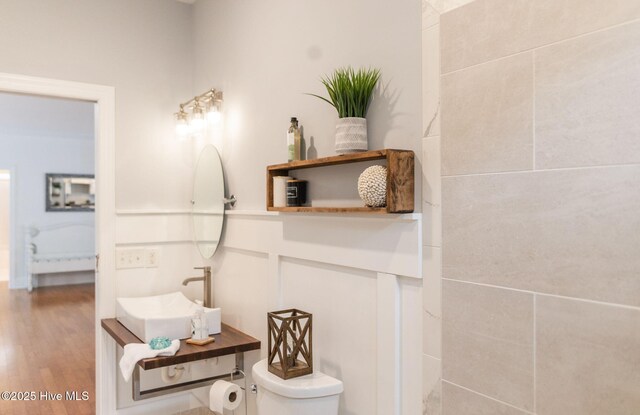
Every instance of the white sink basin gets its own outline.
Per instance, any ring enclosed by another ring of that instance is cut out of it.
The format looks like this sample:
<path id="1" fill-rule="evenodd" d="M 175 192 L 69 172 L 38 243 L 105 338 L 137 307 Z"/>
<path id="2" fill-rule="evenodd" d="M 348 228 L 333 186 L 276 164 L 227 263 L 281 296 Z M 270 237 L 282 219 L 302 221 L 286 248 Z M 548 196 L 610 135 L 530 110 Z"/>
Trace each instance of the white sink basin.
<path id="1" fill-rule="evenodd" d="M 175 292 L 167 294 L 155 296 L 128 298 L 116 298 L 116 319 L 140 339 L 148 344 L 153 337 L 165 336 L 171 339 L 182 339 L 191 337 L 191 318 L 196 314 L 197 306 L 180 292 Z M 221 308 L 204 308 L 209 328 L 209 334 L 217 334 L 221 332 Z"/>

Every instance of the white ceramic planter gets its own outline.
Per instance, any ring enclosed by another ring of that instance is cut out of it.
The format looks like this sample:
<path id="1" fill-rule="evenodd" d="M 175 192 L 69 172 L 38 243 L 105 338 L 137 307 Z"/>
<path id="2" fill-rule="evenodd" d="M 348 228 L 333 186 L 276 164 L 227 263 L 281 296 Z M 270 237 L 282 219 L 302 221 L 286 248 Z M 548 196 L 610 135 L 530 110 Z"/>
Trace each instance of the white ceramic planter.
<path id="1" fill-rule="evenodd" d="M 336 125 L 336 152 L 339 154 L 345 154 L 368 151 L 367 128 L 366 118 L 350 117 L 345 118 L 340 118 Z"/>

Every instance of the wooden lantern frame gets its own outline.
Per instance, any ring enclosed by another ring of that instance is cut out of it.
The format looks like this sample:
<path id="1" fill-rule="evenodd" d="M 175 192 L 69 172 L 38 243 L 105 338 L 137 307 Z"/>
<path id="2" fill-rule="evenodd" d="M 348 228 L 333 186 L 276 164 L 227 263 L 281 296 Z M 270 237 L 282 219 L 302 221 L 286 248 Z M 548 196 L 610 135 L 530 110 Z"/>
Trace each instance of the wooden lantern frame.
<path id="1" fill-rule="evenodd" d="M 267 313 L 268 331 L 268 371 L 285 380 L 313 373 L 312 334 L 312 314 L 296 309 L 288 309 Z"/>

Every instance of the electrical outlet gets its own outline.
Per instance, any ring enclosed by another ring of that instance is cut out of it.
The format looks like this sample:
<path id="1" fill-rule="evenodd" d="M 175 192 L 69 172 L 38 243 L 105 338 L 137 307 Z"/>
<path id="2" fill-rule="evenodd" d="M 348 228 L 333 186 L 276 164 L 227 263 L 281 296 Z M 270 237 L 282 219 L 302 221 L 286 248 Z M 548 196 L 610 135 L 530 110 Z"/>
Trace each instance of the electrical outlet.
<path id="1" fill-rule="evenodd" d="M 145 266 L 146 256 L 145 249 L 139 248 L 121 248 L 116 250 L 116 269 L 138 268 L 142 268 Z"/>
<path id="2" fill-rule="evenodd" d="M 158 248 L 147 248 L 146 251 L 146 255 L 145 266 L 148 268 L 153 268 L 158 267 L 160 253 L 160 249 Z"/>
<path id="3" fill-rule="evenodd" d="M 126 265 L 128 261 L 128 253 L 126 249 L 122 249 L 118 248 L 117 250 L 116 248 L 116 269 L 121 269 L 126 268 Z"/>
<path id="4" fill-rule="evenodd" d="M 131 256 L 131 262 L 130 262 L 132 267 L 139 268 L 144 267 L 145 262 L 146 250 L 144 249 L 132 249 L 130 250 Z"/>

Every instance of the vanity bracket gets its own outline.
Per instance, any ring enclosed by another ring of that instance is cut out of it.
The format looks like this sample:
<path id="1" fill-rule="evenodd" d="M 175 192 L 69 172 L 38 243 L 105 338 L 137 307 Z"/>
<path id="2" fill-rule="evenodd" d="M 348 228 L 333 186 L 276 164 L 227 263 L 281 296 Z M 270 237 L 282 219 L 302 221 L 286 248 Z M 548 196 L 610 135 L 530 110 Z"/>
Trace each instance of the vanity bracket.
<path id="1" fill-rule="evenodd" d="M 215 342 L 202 346 L 191 345 L 182 340 L 179 351 L 173 356 L 156 357 L 140 360 L 135 366 L 132 378 L 132 396 L 135 401 L 142 400 L 211 385 L 218 380 L 236 380 L 245 378 L 244 369 L 244 352 L 256 350 L 260 350 L 262 342 L 222 322 L 222 330 L 220 334 L 213 335 Z M 211 377 L 164 386 L 159 388 L 144 390 L 140 390 L 140 370 L 146 370 L 178 365 L 228 355 L 235 355 L 235 367 L 232 372 Z M 116 342 L 121 347 L 130 343 L 143 343 L 140 339 L 133 334 L 114 318 L 101 320 L 101 326 Z"/>

